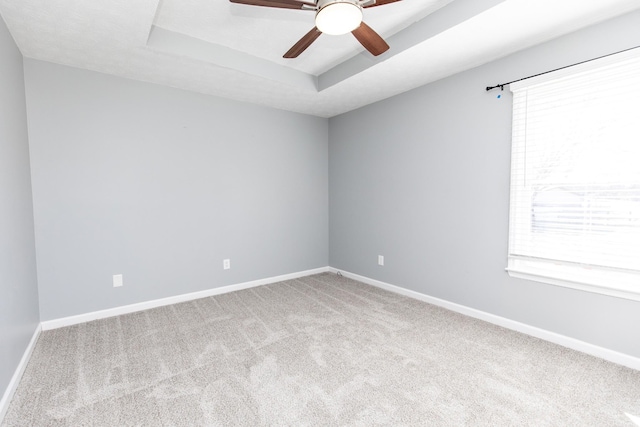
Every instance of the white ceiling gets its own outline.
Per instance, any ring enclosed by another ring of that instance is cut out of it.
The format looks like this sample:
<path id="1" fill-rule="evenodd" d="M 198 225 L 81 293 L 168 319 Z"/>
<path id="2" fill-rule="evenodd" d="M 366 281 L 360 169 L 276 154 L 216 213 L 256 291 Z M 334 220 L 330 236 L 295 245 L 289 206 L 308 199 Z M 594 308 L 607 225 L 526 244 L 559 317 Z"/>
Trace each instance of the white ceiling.
<path id="1" fill-rule="evenodd" d="M 24 56 L 95 71 L 322 117 L 331 117 L 465 70 L 600 21 L 640 8 L 639 0 L 405 0 L 365 10 L 364 21 L 387 40 L 391 49 L 375 59 L 349 34 L 338 36 L 323 35 L 296 59 L 283 60 L 282 55 L 314 25 L 314 12 L 240 5 L 218 0 L 0 0 L 0 12 Z"/>

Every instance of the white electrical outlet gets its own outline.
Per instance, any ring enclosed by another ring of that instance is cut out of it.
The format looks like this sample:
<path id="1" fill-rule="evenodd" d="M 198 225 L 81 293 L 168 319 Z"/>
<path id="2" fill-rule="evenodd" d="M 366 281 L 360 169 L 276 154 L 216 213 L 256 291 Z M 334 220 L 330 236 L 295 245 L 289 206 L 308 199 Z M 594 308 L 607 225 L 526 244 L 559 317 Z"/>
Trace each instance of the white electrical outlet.
<path id="1" fill-rule="evenodd" d="M 380 266 L 384 266 L 384 256 L 382 255 L 378 255 L 378 265 Z"/>
<path id="2" fill-rule="evenodd" d="M 231 268 L 230 263 L 230 259 L 224 259 L 223 262 L 223 269 L 227 270 Z"/>
<path id="3" fill-rule="evenodd" d="M 123 285 L 123 275 L 121 274 L 116 274 L 118 275 L 113 275 L 113 287 L 122 287 Z"/>

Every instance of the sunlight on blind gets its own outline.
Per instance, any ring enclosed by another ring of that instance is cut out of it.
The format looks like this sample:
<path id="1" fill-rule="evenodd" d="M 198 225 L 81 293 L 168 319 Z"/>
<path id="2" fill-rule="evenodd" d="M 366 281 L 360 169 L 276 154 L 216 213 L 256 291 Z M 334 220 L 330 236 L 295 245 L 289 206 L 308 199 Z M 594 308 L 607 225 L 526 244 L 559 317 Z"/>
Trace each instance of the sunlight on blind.
<path id="1" fill-rule="evenodd" d="M 557 279 L 632 292 L 640 299 L 640 56 L 635 53 L 599 67 L 577 72 L 540 83 L 514 85 L 512 171 L 510 215 L 509 269 Z"/>

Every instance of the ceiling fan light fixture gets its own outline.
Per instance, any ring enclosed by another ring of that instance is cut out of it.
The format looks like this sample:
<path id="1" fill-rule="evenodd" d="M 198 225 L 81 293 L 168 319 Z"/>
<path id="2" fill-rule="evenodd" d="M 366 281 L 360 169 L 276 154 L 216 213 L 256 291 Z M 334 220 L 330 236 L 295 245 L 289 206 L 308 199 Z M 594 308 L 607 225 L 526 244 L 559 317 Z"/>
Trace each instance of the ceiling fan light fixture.
<path id="1" fill-rule="evenodd" d="M 316 15 L 315 22 L 317 29 L 323 33 L 331 35 L 339 35 L 348 33 L 359 27 L 363 18 L 362 8 L 356 1 L 342 0 L 318 1 L 319 10 Z"/>

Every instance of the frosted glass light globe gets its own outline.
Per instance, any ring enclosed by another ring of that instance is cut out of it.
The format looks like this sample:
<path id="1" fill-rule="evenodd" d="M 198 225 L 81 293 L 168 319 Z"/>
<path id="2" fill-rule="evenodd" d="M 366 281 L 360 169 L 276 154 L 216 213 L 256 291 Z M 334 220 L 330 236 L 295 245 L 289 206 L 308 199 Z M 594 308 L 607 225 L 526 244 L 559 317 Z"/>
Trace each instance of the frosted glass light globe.
<path id="1" fill-rule="evenodd" d="M 338 1 L 324 5 L 317 13 L 315 20 L 316 27 L 323 33 L 331 35 L 339 35 L 348 33 L 358 28 L 362 21 L 363 15 L 361 7 L 355 3 Z"/>

